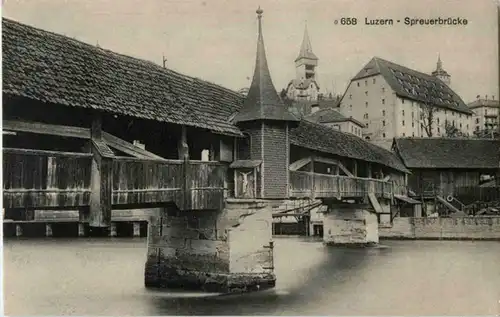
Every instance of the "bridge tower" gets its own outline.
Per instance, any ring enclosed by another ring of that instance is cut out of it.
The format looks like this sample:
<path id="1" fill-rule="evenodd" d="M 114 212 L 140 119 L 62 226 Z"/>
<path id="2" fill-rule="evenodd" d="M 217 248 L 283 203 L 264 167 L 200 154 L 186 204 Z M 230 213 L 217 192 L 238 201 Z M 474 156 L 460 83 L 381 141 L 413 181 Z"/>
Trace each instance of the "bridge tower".
<path id="1" fill-rule="evenodd" d="M 255 68 L 252 83 L 241 110 L 232 121 L 250 136 L 250 158 L 261 162 L 260 171 L 256 178 L 256 198 L 275 199 L 283 199 L 288 197 L 289 181 L 288 167 L 289 163 L 289 129 L 300 121 L 290 113 L 278 94 L 272 81 L 267 62 L 262 30 L 262 17 L 263 9 L 257 9 L 258 25 L 258 36 Z"/>

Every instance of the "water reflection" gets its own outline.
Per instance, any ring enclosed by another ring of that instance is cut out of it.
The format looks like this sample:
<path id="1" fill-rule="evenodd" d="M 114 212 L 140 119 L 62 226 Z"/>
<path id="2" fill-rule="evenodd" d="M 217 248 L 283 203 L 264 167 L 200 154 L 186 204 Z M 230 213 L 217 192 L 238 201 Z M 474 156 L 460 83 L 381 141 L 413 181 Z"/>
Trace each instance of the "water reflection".
<path id="1" fill-rule="evenodd" d="M 225 295 L 197 293 L 146 291 L 143 286 L 143 271 L 145 256 L 145 240 L 96 239 L 78 240 L 45 240 L 5 241 L 5 307 L 7 315 L 236 315 L 405 315 L 494 314 L 499 313 L 498 301 L 500 297 L 500 242 L 464 242 L 398 241 L 386 242 L 387 248 L 363 249 L 329 248 L 322 245 L 321 241 L 295 238 L 278 238 L 275 243 L 275 261 L 277 284 L 275 289 L 248 294 Z"/>

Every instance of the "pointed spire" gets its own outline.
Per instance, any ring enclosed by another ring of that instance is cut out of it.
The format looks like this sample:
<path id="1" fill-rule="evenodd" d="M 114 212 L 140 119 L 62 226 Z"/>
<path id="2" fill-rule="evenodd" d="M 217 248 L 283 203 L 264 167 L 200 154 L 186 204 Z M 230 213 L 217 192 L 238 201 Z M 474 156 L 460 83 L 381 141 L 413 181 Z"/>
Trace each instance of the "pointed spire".
<path id="1" fill-rule="evenodd" d="M 442 70 L 442 62 L 440 58 L 440 53 L 438 53 L 438 58 L 437 65 L 436 69 L 437 71 Z"/>
<path id="2" fill-rule="evenodd" d="M 273 84 L 268 67 L 264 44 L 261 19 L 263 11 L 260 7 L 256 11 L 258 19 L 258 36 L 255 68 L 252 82 L 242 108 L 232 121 L 237 122 L 260 120 L 299 121 L 288 110 L 283 102 L 280 98 Z"/>
<path id="3" fill-rule="evenodd" d="M 315 60 L 319 60 L 316 56 L 312 51 L 312 46 L 309 38 L 307 26 L 307 22 L 306 20 L 303 38 L 299 54 L 295 61 L 296 61 L 303 58 Z"/>

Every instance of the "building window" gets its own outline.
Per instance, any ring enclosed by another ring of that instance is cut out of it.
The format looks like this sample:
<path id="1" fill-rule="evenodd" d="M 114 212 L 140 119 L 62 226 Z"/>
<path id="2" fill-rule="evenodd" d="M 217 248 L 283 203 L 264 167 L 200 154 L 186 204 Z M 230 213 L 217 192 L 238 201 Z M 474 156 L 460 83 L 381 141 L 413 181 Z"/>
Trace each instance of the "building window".
<path id="1" fill-rule="evenodd" d="M 383 126 L 387 125 L 386 124 L 384 119 L 382 122 Z"/>
<path id="2" fill-rule="evenodd" d="M 368 84 L 366 79 L 365 82 L 365 86 L 369 85 Z"/>
<path id="3" fill-rule="evenodd" d="M 485 111 L 485 115 L 489 114 L 488 113 L 486 108 Z"/>
<path id="4" fill-rule="evenodd" d="M 404 116 L 405 115 L 405 111 L 403 109 L 402 111 L 402 116 Z"/>
<path id="5" fill-rule="evenodd" d="M 382 104 L 385 104 L 385 99 L 382 99 Z"/>
<path id="6" fill-rule="evenodd" d="M 368 113 L 365 113 L 363 117 L 364 119 L 368 119 Z"/>
<path id="7" fill-rule="evenodd" d="M 459 114 L 459 118 L 463 117 L 462 116 L 462 114 Z"/>
<path id="8" fill-rule="evenodd" d="M 382 93 L 385 93 L 385 89 L 386 88 L 382 87 Z"/>
<path id="9" fill-rule="evenodd" d="M 357 82 L 357 86 L 360 87 L 360 84 L 361 83 Z"/>
<path id="10" fill-rule="evenodd" d="M 368 91 L 365 91 L 365 95 L 368 96 Z"/>
<path id="11" fill-rule="evenodd" d="M 412 127 L 414 127 L 414 122 L 412 122 Z"/>
<path id="12" fill-rule="evenodd" d="M 402 104 L 406 103 L 405 102 L 405 100 L 404 99 L 400 99 L 402 100 Z"/>
<path id="13" fill-rule="evenodd" d="M 437 131 L 439 134 L 440 132 L 440 128 L 438 126 Z"/>
<path id="14" fill-rule="evenodd" d="M 382 115 L 385 116 L 386 114 L 385 110 L 382 110 Z"/>
<path id="15" fill-rule="evenodd" d="M 461 124 L 460 122 L 459 127 L 462 128 L 462 123 Z"/>
<path id="16" fill-rule="evenodd" d="M 469 128 L 469 124 L 467 124 L 466 127 L 467 131 Z"/>
<path id="17" fill-rule="evenodd" d="M 412 137 L 415 137 L 415 133 L 413 131 L 412 133 Z"/>
<path id="18" fill-rule="evenodd" d="M 373 84 L 375 84 L 376 83 L 376 79 L 374 77 L 373 79 Z"/>
<path id="19" fill-rule="evenodd" d="M 365 107 L 368 107 L 368 102 L 365 102 Z"/>
<path id="20" fill-rule="evenodd" d="M 402 136 L 405 137 L 405 133 L 402 133 Z"/>
<path id="21" fill-rule="evenodd" d="M 439 124 L 440 123 L 440 119 L 438 117 L 437 119 L 437 124 Z"/>
<path id="22" fill-rule="evenodd" d="M 350 94 L 349 97 L 349 99 L 352 99 L 352 94 Z"/>
<path id="23" fill-rule="evenodd" d="M 384 133 L 382 135 L 384 139 L 386 136 L 386 134 Z"/>
<path id="24" fill-rule="evenodd" d="M 406 121 L 402 120 L 402 126 L 405 126 L 405 122 Z"/>
<path id="25" fill-rule="evenodd" d="M 352 110 L 352 105 L 349 106 L 350 110 Z"/>

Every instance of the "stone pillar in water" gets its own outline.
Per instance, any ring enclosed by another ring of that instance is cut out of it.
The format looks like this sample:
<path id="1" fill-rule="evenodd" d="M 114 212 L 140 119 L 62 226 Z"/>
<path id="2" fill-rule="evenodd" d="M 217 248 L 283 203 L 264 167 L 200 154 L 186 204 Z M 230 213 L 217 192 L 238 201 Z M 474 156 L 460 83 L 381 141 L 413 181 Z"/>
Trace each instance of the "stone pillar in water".
<path id="1" fill-rule="evenodd" d="M 273 264 L 273 249 L 271 241 L 272 208 L 257 208 L 255 203 L 246 204 L 230 203 L 223 211 L 190 211 L 166 210 L 162 216 L 154 217 L 148 226 L 148 255 L 145 271 L 145 287 L 161 287 L 200 290 L 211 292 L 243 292 L 275 287 L 275 278 Z"/>
<path id="2" fill-rule="evenodd" d="M 134 222 L 133 225 L 133 236 L 136 237 L 140 237 L 140 222 Z"/>
<path id="3" fill-rule="evenodd" d="M 379 243 L 378 225 L 378 221 L 376 213 L 370 209 L 369 205 L 359 204 L 330 204 L 327 213 L 324 214 L 323 226 L 324 242 L 327 245 L 365 246 L 375 245 Z"/>

